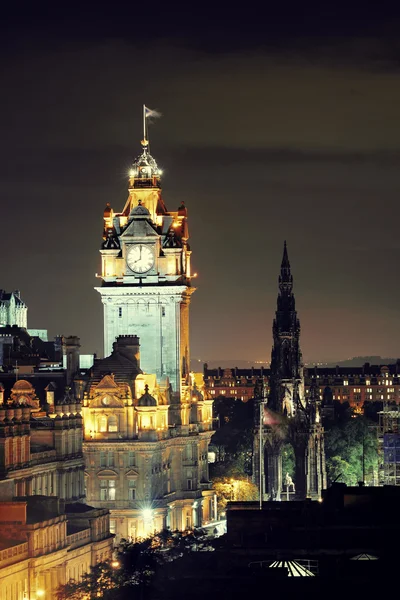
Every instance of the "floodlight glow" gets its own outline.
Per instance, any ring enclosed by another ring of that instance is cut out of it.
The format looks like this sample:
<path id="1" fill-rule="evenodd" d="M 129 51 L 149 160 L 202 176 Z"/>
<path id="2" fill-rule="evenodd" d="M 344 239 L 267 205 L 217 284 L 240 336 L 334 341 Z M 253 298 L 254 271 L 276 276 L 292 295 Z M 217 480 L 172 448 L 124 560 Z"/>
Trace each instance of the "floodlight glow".
<path id="1" fill-rule="evenodd" d="M 135 177 L 136 173 L 134 169 L 131 169 L 129 172 L 129 176 L 131 177 Z"/>
<path id="2" fill-rule="evenodd" d="M 44 590 L 40 589 L 39 588 L 36 592 L 37 597 L 43 597 L 45 594 Z"/>
<path id="3" fill-rule="evenodd" d="M 153 510 L 150 508 L 146 508 L 142 510 L 142 515 L 145 520 L 151 520 L 153 516 Z"/>

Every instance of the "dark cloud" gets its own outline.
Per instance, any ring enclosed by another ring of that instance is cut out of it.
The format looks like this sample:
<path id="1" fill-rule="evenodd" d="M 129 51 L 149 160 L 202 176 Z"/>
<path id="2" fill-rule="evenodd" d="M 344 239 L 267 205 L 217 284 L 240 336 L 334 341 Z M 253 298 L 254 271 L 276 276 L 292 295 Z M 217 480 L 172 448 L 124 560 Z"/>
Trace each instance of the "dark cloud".
<path id="1" fill-rule="evenodd" d="M 139 149 L 142 102 L 161 110 L 164 116 L 151 127 L 152 151 L 165 170 L 164 184 L 166 205 L 173 210 L 184 199 L 188 206 L 195 269 L 199 272 L 198 289 L 192 301 L 192 354 L 201 358 L 268 358 L 283 238 L 288 240 L 302 331 L 302 345 L 306 359 L 333 359 L 362 354 L 397 355 L 400 320 L 398 312 L 400 289 L 396 276 L 400 250 L 397 234 L 400 150 L 398 48 L 393 36 L 329 37 L 300 39 L 281 35 L 258 44 L 220 43 L 211 35 L 210 47 L 200 49 L 199 35 L 188 40 L 130 40 L 125 36 L 78 36 L 74 41 L 65 35 L 65 22 L 62 36 L 39 39 L 9 37 L 2 70 L 0 176 L 3 223 L 0 250 L 3 260 L 1 287 L 20 288 L 28 304 L 31 327 L 49 327 L 51 333 L 80 334 L 86 350 L 102 351 L 102 319 L 100 302 L 95 291 L 103 207 L 108 200 L 118 211 L 127 197 L 126 170 Z"/>

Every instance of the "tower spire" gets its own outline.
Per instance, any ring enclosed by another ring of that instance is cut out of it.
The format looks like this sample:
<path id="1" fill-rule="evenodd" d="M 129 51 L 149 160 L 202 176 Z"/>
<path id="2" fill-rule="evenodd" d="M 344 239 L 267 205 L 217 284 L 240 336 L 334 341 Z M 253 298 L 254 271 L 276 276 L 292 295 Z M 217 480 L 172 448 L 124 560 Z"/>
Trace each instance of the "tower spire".
<path id="1" fill-rule="evenodd" d="M 290 292 L 292 288 L 293 284 L 293 277 L 292 277 L 290 264 L 288 256 L 287 244 L 285 239 L 284 244 L 283 256 L 281 266 L 281 270 L 279 278 L 279 286 L 281 293 L 286 290 L 286 291 Z"/>

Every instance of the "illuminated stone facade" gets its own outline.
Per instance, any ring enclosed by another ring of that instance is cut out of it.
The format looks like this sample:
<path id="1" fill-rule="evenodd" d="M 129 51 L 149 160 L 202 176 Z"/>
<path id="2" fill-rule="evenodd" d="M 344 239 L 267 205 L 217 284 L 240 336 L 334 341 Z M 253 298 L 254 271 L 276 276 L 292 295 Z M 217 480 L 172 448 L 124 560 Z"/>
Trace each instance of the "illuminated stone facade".
<path id="1" fill-rule="evenodd" d="M 160 179 L 161 172 L 148 149 L 148 143 L 144 140 L 142 153 L 133 165 L 129 180 L 129 196 L 122 213 L 115 213 L 108 204 L 104 213 L 104 240 L 100 251 L 102 259 L 102 286 L 98 288 L 104 307 L 104 342 L 106 358 L 95 361 L 87 380 L 78 385 L 86 389 L 83 399 L 84 451 L 86 459 L 86 486 L 88 502 L 96 506 L 109 508 L 111 512 L 111 530 L 120 538 L 136 539 L 166 527 L 179 530 L 200 526 L 216 518 L 216 501 L 208 476 L 208 447 L 212 432 L 212 400 L 205 390 L 202 374 L 190 374 L 189 327 L 189 304 L 192 291 L 188 234 L 187 211 L 183 204 L 174 212 L 167 211 L 161 194 Z"/>
<path id="2" fill-rule="evenodd" d="M 363 366 L 349 367 L 340 366 L 332 367 L 303 367 L 305 396 L 309 397 L 312 386 L 317 386 L 322 404 L 323 413 L 327 414 L 333 410 L 332 402 L 336 400 L 342 403 L 348 402 L 356 413 L 362 413 L 363 409 L 371 402 L 386 402 L 400 404 L 400 360 L 393 364 L 386 365 L 372 365 L 366 362 Z M 264 391 L 268 396 L 271 372 L 269 368 L 261 369 L 240 369 L 234 368 L 220 369 L 210 369 L 204 364 L 204 379 L 207 390 L 212 398 L 223 396 L 247 401 L 254 397 L 254 389 L 264 384 Z"/>
<path id="3" fill-rule="evenodd" d="M 82 427 L 81 406 L 70 393 L 69 387 L 62 396 L 54 397 L 55 386 L 48 384 L 45 401 L 40 401 L 32 384 L 25 380 L 18 380 L 13 385 L 9 397 L 5 398 L 2 383 L 0 389 L 0 600 L 22 600 L 26 598 L 38 600 L 41 594 L 48 598 L 55 594 L 57 587 L 72 578 L 78 579 L 95 563 L 111 558 L 112 546 L 112 537 L 109 532 L 109 511 L 96 508 L 84 504 L 84 462 L 82 448 Z"/>
<path id="4" fill-rule="evenodd" d="M 116 213 L 108 204 L 104 212 L 104 241 L 101 248 L 102 266 L 101 276 L 102 286 L 97 288 L 104 306 L 104 355 L 110 355 L 115 340 L 119 335 L 136 334 L 142 341 L 141 364 L 145 372 L 155 374 L 158 380 L 168 377 L 175 397 L 179 398 L 186 392 L 182 386 L 189 384 L 189 304 L 192 291 L 190 259 L 191 253 L 188 237 L 187 211 L 183 203 L 174 213 L 167 210 L 162 197 L 160 182 L 161 172 L 148 150 L 148 144 L 143 142 L 143 151 L 134 164 L 129 177 L 129 196 L 122 213 Z"/>
<path id="5" fill-rule="evenodd" d="M 4 290 L 0 290 L 0 327 L 11 326 L 16 325 L 23 328 L 27 328 L 27 305 L 21 300 L 21 296 L 19 290 L 9 293 L 5 292 Z"/>
<path id="6" fill-rule="evenodd" d="M 137 539 L 164 528 L 183 530 L 212 521 L 215 517 L 215 496 L 208 478 L 208 447 L 212 432 L 212 400 L 208 398 L 202 386 L 202 375 L 192 375 L 191 402 L 174 405 L 169 385 L 165 382 L 159 385 L 154 375 L 143 374 L 140 368 L 139 341 L 136 336 L 122 336 L 117 339 L 110 357 L 97 360 L 90 372 L 82 408 L 84 423 L 84 450 L 86 461 L 86 493 L 89 504 L 110 509 L 111 515 L 111 531 L 117 535 L 117 540 L 122 538 Z"/>

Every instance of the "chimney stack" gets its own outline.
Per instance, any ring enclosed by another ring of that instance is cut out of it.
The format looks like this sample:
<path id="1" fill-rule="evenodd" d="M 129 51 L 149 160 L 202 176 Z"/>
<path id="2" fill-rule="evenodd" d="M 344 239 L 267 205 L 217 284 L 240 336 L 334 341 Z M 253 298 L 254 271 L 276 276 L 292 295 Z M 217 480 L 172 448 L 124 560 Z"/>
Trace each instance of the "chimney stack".
<path id="1" fill-rule="evenodd" d="M 121 354 L 133 362 L 136 362 L 138 367 L 140 368 L 140 348 L 139 337 L 135 335 L 121 335 L 117 337 L 116 342 L 115 349 Z"/>
<path id="2" fill-rule="evenodd" d="M 67 385 L 71 387 L 73 382 L 74 376 L 78 373 L 79 369 L 79 360 L 80 338 L 76 336 L 70 336 L 65 338 L 65 342 L 67 361 Z"/>

